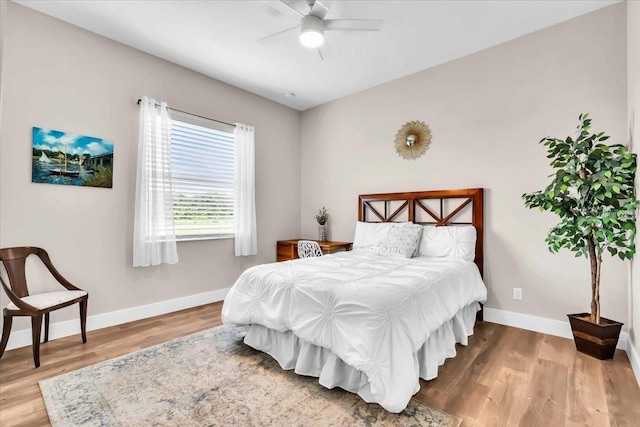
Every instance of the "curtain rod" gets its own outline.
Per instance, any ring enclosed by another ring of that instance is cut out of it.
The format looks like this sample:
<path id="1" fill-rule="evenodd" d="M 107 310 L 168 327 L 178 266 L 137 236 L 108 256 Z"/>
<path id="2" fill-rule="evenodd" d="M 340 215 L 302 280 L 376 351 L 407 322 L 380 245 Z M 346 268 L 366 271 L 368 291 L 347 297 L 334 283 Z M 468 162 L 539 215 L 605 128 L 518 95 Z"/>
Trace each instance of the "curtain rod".
<path id="1" fill-rule="evenodd" d="M 200 118 L 213 121 L 230 126 L 235 128 L 236 126 L 237 125 L 233 124 L 223 121 L 203 116 L 195 114 L 167 106 L 168 109 L 171 110 L 185 114 L 191 115 Z M 142 100 L 138 97 L 137 101 L 138 106 Z M 156 102 L 155 105 L 159 107 L 161 105 L 160 104 Z"/>

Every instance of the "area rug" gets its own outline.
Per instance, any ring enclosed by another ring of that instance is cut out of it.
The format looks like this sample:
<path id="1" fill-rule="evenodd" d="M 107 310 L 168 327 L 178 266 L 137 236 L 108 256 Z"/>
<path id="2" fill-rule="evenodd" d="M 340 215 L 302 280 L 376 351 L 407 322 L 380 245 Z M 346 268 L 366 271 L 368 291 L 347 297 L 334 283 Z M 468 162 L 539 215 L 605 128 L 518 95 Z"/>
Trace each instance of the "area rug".
<path id="1" fill-rule="evenodd" d="M 407 408 L 400 414 L 389 413 L 376 404 L 367 404 L 357 395 L 338 389 L 329 390 L 318 384 L 317 379 L 297 375 L 290 371 L 283 371 L 274 359 L 243 344 L 244 329 L 221 326 L 45 380 L 39 383 L 52 426 L 314 426 L 402 426 L 457 427 L 461 423 L 459 419 L 412 400 Z"/>

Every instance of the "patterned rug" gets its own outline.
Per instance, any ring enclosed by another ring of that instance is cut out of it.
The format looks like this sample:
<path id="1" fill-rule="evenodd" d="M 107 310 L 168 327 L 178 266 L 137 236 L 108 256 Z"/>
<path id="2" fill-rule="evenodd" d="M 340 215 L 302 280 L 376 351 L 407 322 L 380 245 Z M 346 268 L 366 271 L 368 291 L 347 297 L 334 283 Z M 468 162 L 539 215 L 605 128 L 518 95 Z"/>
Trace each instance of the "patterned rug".
<path id="1" fill-rule="evenodd" d="M 321 426 L 428 426 L 457 427 L 461 423 L 459 419 L 412 400 L 407 408 L 400 414 L 389 413 L 376 404 L 367 404 L 357 395 L 338 389 L 329 390 L 318 384 L 317 378 L 303 377 L 289 371 L 283 371 L 274 359 L 243 344 L 244 329 L 223 326 L 198 333 L 39 382 L 52 426 Z"/>

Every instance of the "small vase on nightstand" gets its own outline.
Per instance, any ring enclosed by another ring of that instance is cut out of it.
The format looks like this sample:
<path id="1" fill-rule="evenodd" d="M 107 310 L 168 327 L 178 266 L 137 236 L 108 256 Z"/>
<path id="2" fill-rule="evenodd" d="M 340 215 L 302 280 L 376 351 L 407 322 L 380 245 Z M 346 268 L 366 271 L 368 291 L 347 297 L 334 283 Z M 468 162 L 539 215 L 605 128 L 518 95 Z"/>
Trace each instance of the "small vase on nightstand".
<path id="1" fill-rule="evenodd" d="M 324 206 L 323 208 L 319 210 L 317 215 L 314 216 L 319 225 L 318 230 L 318 241 L 327 241 L 326 224 L 329 214 Z"/>
<path id="2" fill-rule="evenodd" d="M 318 228 L 318 240 L 321 241 L 327 241 L 326 226 L 325 224 L 321 224 Z"/>

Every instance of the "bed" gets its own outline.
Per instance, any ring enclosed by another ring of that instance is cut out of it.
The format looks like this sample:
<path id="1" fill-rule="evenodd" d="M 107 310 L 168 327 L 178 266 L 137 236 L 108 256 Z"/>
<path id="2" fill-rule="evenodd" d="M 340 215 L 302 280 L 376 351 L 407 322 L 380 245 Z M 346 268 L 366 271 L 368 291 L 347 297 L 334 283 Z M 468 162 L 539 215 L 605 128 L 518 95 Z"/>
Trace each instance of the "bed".
<path id="1" fill-rule="evenodd" d="M 401 412 L 420 387 L 418 378 L 433 379 L 446 358 L 454 357 L 456 342 L 466 345 L 477 318 L 482 320 L 482 306 L 488 293 L 482 279 L 483 247 L 482 188 L 401 193 L 359 195 L 358 221 L 352 250 L 315 258 L 301 259 L 252 267 L 243 273 L 228 293 L 222 309 L 222 320 L 224 324 L 247 325 L 245 344 L 272 355 L 283 369 L 293 369 L 297 374 L 318 377 L 320 384 L 328 388 L 339 387 L 359 395 L 366 401 L 377 403 L 390 412 Z"/>

